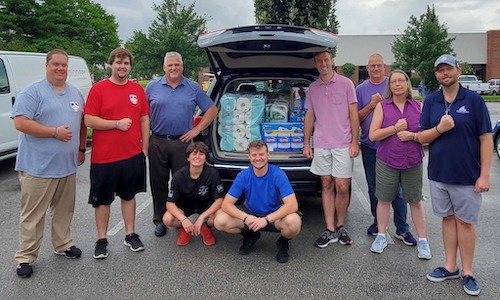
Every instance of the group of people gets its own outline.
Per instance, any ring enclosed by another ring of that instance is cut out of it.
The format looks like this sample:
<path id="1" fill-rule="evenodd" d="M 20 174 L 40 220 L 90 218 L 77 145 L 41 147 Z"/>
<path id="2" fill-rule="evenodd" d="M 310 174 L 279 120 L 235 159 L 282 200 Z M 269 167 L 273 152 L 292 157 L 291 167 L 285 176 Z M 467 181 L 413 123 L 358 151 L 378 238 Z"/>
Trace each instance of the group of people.
<path id="1" fill-rule="evenodd" d="M 57 48 L 47 54 L 45 79 L 31 85 L 19 95 L 11 115 L 21 135 L 16 165 L 21 185 L 20 246 L 16 253 L 17 273 L 22 278 L 31 277 L 42 239 L 45 214 L 49 206 L 52 212 L 52 242 L 56 254 L 77 259 L 83 252 L 73 244 L 70 227 L 75 201 L 75 170 L 85 159 L 87 126 L 93 128 L 89 202 L 95 209 L 97 239 L 93 257 L 98 260 L 108 257 L 107 231 L 111 204 L 119 195 L 125 231 L 124 244 L 135 252 L 143 250 L 144 246 L 135 230 L 136 193 L 146 191 L 146 157 L 149 161 L 150 182 L 154 209 L 154 235 L 165 236 L 168 227 L 178 228 L 177 246 L 186 246 L 192 237 L 201 235 L 204 245 L 215 245 L 213 227 L 224 232 L 241 234 L 244 240 L 238 252 L 245 256 L 253 251 L 262 231 L 278 231 L 276 261 L 283 263 L 289 260 L 289 241 L 300 233 L 302 222 L 296 196 L 284 171 L 270 163 L 267 144 L 260 140 L 252 141 L 248 148 L 250 167 L 240 172 L 226 193 L 217 171 L 206 164 L 208 147 L 196 139 L 217 115 L 217 108 L 199 85 L 183 76 L 183 58 L 178 52 L 168 52 L 164 58 L 165 76 L 150 82 L 145 90 L 138 84 L 128 79 L 133 63 L 133 56 L 126 48 L 116 48 L 109 57 L 111 77 L 93 85 L 85 104 L 82 94 L 67 81 L 68 54 Z M 314 61 L 320 77 L 309 86 L 304 125 L 304 156 L 312 159 L 310 171 L 321 178 L 325 229 L 314 244 L 322 249 L 337 241 L 343 245 L 351 245 L 352 241 L 345 227 L 355 158 L 361 151 L 373 219 L 366 233 L 377 236 L 370 248 L 371 252 L 382 253 L 387 245 L 387 232 L 391 203 L 394 210 L 395 236 L 409 246 L 417 246 L 417 258 L 428 259 L 432 257 L 426 234 L 425 212 L 422 204 L 423 144 L 429 144 L 429 176 L 433 211 L 442 219 L 445 264 L 426 275 L 433 282 L 462 277 L 465 291 L 473 296 L 481 292 L 471 269 L 475 244 L 474 225 L 478 222 L 482 192 L 488 191 L 492 143 L 489 114 L 482 98 L 458 85 L 460 70 L 456 57 L 444 55 L 435 61 L 435 75 L 441 85 L 440 90 L 428 96 L 423 104 L 413 99 L 409 76 L 399 69 L 385 76 L 386 66 L 380 54 L 370 55 L 367 66 L 369 79 L 355 88 L 352 81 L 334 71 L 332 53 L 326 51 L 315 54 Z M 418 240 L 409 231 L 406 202 L 408 202 Z M 196 106 L 204 112 L 199 124 L 192 123 Z M 457 267 L 457 251 L 461 254 L 462 270 Z M 243 205 L 237 200 L 245 198 Z"/>

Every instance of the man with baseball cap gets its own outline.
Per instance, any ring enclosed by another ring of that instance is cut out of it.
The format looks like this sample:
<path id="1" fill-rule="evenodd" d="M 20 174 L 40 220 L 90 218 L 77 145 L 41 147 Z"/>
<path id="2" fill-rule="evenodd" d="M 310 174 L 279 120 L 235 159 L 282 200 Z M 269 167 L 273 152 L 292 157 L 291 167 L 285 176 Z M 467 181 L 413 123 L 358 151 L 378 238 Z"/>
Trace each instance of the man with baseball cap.
<path id="1" fill-rule="evenodd" d="M 435 75 L 442 88 L 427 97 L 422 110 L 418 140 L 421 144 L 429 143 L 429 153 L 428 174 L 433 211 L 435 215 L 442 218 L 443 241 L 445 253 L 445 263 L 443 267 L 439 267 L 427 274 L 427 279 L 436 282 L 462 277 L 463 287 L 468 295 L 477 295 L 481 292 L 473 273 L 472 266 L 475 244 L 475 226 L 478 222 L 481 203 L 481 193 L 490 190 L 490 170 L 493 146 L 489 113 L 483 99 L 476 93 L 462 87 L 457 81 L 461 71 L 457 59 L 450 55 L 442 55 L 435 62 Z M 457 250 L 460 250 L 462 269 L 461 274 L 457 264 Z"/>

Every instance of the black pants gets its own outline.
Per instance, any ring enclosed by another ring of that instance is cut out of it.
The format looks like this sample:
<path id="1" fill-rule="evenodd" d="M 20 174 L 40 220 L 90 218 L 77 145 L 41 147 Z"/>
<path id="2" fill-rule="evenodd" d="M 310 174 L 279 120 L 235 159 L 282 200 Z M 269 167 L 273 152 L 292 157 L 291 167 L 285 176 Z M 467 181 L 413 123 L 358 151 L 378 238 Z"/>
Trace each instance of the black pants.
<path id="1" fill-rule="evenodd" d="M 152 135 L 150 139 L 148 158 L 149 158 L 149 170 L 151 190 L 153 199 L 153 207 L 154 211 L 153 222 L 157 224 L 162 222 L 162 218 L 166 210 L 166 201 L 169 190 L 170 172 L 173 174 L 188 163 L 186 155 L 186 149 L 189 143 L 184 143 L 177 139 L 169 139 L 154 135 Z"/>

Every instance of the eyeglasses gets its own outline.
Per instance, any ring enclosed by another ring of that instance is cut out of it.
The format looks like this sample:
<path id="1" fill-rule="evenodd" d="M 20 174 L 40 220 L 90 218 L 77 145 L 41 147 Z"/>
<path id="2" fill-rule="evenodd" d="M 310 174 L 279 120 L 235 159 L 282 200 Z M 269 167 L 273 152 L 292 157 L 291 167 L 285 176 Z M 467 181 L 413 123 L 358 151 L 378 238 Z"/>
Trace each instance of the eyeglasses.
<path id="1" fill-rule="evenodd" d="M 405 79 L 394 79 L 389 82 L 392 84 L 402 84 L 408 81 Z"/>
<path id="2" fill-rule="evenodd" d="M 369 67 L 374 69 L 375 68 L 379 68 L 379 69 L 383 67 L 383 64 L 370 64 Z"/>

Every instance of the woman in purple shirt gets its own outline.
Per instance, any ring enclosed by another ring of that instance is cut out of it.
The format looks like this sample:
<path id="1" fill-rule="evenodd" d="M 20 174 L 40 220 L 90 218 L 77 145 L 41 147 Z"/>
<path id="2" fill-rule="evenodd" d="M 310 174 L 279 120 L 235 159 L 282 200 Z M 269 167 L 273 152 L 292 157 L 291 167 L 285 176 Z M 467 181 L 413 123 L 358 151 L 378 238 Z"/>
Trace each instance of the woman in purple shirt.
<path id="1" fill-rule="evenodd" d="M 409 78 L 406 73 L 400 70 L 395 70 L 389 74 L 389 83 L 386 87 L 383 100 L 376 106 L 369 132 L 369 139 L 380 142 L 376 155 L 376 196 L 379 200 L 377 207 L 377 217 L 379 228 L 378 234 L 370 249 L 374 253 L 382 253 L 387 244 L 386 231 L 389 219 L 391 203 L 396 196 L 401 184 L 403 191 L 403 197 L 410 205 L 411 216 L 419 238 L 417 245 L 419 259 L 431 259 L 431 254 L 426 235 L 426 225 L 424 208 L 422 204 L 422 174 L 423 150 L 422 146 L 418 141 L 418 129 L 422 104 L 412 98 L 412 92 Z"/>

